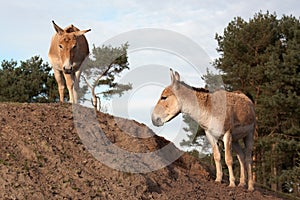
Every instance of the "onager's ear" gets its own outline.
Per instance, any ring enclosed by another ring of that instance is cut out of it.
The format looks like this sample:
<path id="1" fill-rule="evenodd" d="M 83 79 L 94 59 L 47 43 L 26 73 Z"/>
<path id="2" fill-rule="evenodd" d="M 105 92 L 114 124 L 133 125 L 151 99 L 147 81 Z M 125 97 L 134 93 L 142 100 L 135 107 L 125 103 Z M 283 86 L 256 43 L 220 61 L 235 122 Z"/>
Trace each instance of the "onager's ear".
<path id="1" fill-rule="evenodd" d="M 91 31 L 91 29 L 87 29 L 87 30 L 76 31 L 75 34 L 76 36 L 80 36 L 86 33 L 87 32 Z"/>
<path id="2" fill-rule="evenodd" d="M 171 84 L 174 84 L 175 80 L 175 76 L 173 71 L 171 67 L 170 70 L 170 74 L 171 80 Z"/>
<path id="3" fill-rule="evenodd" d="M 54 21 L 53 19 L 52 21 L 54 28 L 59 35 L 62 35 L 64 32 L 64 30 L 57 25 Z"/>
<path id="4" fill-rule="evenodd" d="M 179 82 L 180 80 L 180 76 L 178 72 L 176 70 L 175 75 L 175 80 Z"/>
<path id="5" fill-rule="evenodd" d="M 171 68 L 170 69 L 171 83 L 172 86 L 176 86 L 174 87 L 177 88 L 180 80 L 180 76 L 178 72 L 175 72 L 175 74 Z"/>

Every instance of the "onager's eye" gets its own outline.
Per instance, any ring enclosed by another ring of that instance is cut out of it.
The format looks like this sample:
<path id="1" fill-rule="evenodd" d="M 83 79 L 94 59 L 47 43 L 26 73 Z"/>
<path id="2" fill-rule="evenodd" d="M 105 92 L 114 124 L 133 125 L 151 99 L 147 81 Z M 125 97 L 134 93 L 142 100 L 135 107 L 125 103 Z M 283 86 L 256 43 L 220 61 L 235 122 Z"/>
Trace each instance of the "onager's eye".
<path id="1" fill-rule="evenodd" d="M 74 49 L 78 46 L 76 44 L 72 47 Z"/>
<path id="2" fill-rule="evenodd" d="M 59 48 L 62 49 L 63 49 L 63 47 L 60 43 L 59 45 Z"/>
<path id="3" fill-rule="evenodd" d="M 161 100 L 166 100 L 167 98 L 167 96 L 161 96 Z"/>

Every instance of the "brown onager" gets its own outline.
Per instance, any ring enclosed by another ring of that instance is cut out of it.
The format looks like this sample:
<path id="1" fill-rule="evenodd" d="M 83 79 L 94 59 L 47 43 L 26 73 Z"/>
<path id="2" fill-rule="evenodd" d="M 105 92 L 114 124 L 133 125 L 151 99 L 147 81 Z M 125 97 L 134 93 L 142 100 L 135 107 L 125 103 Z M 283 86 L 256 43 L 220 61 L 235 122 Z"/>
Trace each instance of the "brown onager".
<path id="1" fill-rule="evenodd" d="M 55 78 L 58 84 L 60 100 L 62 103 L 64 100 L 64 86 L 65 88 L 63 77 L 64 76 L 68 90 L 69 94 L 69 103 L 77 103 L 78 97 L 77 92 L 79 88 L 79 81 L 81 73 L 81 66 L 86 57 L 89 55 L 89 50 L 87 40 L 83 34 L 91 30 L 80 30 L 74 26 L 70 25 L 64 29 L 61 28 L 52 21 L 54 28 L 56 32 L 52 38 L 48 55 L 48 57 L 54 71 Z"/>

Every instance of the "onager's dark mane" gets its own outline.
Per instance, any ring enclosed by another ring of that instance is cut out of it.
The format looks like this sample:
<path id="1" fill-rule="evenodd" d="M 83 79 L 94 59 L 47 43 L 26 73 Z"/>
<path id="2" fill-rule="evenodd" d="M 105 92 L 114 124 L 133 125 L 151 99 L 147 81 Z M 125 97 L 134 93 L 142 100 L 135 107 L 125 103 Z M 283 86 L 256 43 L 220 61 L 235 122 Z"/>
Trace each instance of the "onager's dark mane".
<path id="1" fill-rule="evenodd" d="M 208 90 L 204 88 L 199 88 L 191 86 L 182 81 L 179 82 L 179 83 L 184 86 L 188 88 L 198 92 L 209 93 L 209 90 Z"/>
<path id="2" fill-rule="evenodd" d="M 65 30 L 67 33 L 71 33 L 74 32 L 79 31 L 79 29 L 72 25 L 70 25 L 70 26 L 65 29 Z"/>

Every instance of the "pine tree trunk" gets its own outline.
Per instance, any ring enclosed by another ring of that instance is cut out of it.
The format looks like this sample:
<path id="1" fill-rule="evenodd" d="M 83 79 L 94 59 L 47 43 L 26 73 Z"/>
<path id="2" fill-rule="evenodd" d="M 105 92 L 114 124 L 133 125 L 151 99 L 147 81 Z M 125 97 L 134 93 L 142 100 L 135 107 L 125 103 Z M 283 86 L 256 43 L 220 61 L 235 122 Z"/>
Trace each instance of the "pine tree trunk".
<path id="1" fill-rule="evenodd" d="M 277 182 L 276 178 L 277 176 L 277 172 L 276 159 L 272 159 L 271 164 L 271 174 L 273 178 L 274 176 L 275 180 L 273 180 L 271 184 L 271 188 L 273 191 L 277 191 L 278 187 L 277 186 Z M 276 144 L 272 144 L 272 154 L 275 155 L 275 150 Z"/>
<path id="2" fill-rule="evenodd" d="M 263 180 L 262 181 L 263 185 L 267 186 L 265 185 L 267 185 L 267 180 L 268 174 L 266 172 L 266 162 L 265 164 L 266 161 L 264 157 L 262 164 L 262 174 L 263 178 L 262 176 Z"/>

